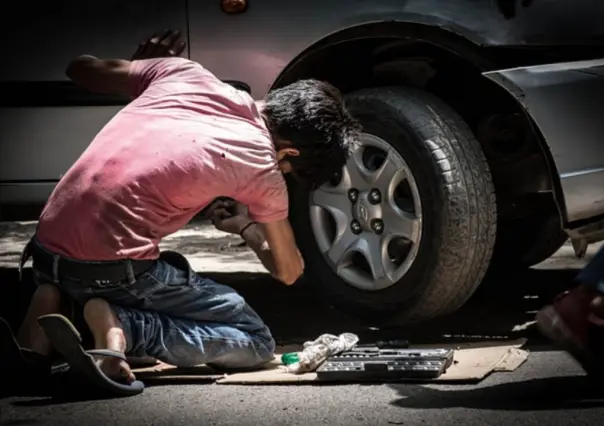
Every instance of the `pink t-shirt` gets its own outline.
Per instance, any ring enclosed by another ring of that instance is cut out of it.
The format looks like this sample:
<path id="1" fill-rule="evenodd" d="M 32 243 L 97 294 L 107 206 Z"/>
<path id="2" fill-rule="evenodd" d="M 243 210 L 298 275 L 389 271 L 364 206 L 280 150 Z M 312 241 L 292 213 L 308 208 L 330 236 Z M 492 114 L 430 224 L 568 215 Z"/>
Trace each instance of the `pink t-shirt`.
<path id="1" fill-rule="evenodd" d="M 248 206 L 252 219 L 261 223 L 282 220 L 288 216 L 288 197 L 284 178 L 277 165 L 276 152 L 267 128 L 253 100 L 248 94 L 222 82 L 199 64 L 182 58 L 134 61 L 129 72 L 133 101 L 114 116 L 60 181 L 51 195 L 39 220 L 37 237 L 45 247 L 62 255 L 81 260 L 152 259 L 159 256 L 158 244 L 162 238 L 180 229 L 197 213 L 218 196 L 228 196 Z"/>

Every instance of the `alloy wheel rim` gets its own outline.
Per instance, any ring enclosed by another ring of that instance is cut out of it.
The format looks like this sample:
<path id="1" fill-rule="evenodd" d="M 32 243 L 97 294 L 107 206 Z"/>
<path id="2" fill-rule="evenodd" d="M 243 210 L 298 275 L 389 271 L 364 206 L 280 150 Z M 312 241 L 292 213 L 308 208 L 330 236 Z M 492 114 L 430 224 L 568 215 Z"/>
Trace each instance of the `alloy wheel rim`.
<path id="1" fill-rule="evenodd" d="M 333 271 L 349 285 L 365 291 L 378 291 L 392 286 L 408 272 L 417 255 L 422 236 L 422 219 L 420 195 L 414 178 L 404 158 L 384 140 L 374 135 L 363 133 L 358 144 L 353 147 L 351 154 L 342 172 L 330 182 L 311 192 L 309 197 L 310 219 L 312 229 L 320 251 Z"/>

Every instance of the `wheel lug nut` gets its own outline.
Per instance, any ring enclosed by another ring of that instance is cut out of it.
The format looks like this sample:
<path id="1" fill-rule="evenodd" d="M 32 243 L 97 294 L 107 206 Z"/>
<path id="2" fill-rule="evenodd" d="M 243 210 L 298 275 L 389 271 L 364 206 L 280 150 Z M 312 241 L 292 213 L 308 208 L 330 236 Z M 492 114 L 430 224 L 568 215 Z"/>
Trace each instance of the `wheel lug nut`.
<path id="1" fill-rule="evenodd" d="M 384 229 L 384 225 L 382 220 L 378 219 L 375 219 L 371 221 L 371 227 L 373 231 L 377 234 L 381 234 L 382 233 Z"/>
<path id="2" fill-rule="evenodd" d="M 348 195 L 349 199 L 352 203 L 354 203 L 358 200 L 359 192 L 358 190 L 353 188 L 348 191 Z"/>
<path id="3" fill-rule="evenodd" d="M 358 234 L 362 232 L 362 230 L 361 226 L 359 222 L 355 220 L 353 220 L 350 225 L 351 229 L 354 234 Z"/>
<path id="4" fill-rule="evenodd" d="M 382 198 L 380 191 L 377 189 L 372 189 L 369 194 L 369 197 L 368 197 L 371 204 L 378 204 L 381 202 Z"/>

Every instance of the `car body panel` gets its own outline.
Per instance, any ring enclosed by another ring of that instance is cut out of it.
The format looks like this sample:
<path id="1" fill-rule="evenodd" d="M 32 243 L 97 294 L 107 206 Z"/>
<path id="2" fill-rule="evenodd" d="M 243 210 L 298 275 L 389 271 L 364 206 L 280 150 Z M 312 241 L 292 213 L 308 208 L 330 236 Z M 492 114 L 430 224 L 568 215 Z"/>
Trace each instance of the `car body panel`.
<path id="1" fill-rule="evenodd" d="M 461 36 L 478 45 L 505 46 L 524 46 L 604 44 L 604 29 L 600 19 L 604 14 L 604 3 L 596 0 L 576 0 L 570 4 L 564 0 L 538 1 L 526 9 L 519 7 L 514 19 L 506 19 L 495 1 L 467 0 L 358 0 L 345 7 L 340 0 L 311 0 L 287 3 L 277 0 L 251 0 L 248 10 L 240 15 L 225 15 L 213 1 L 189 2 L 191 58 L 201 63 L 221 78 L 244 81 L 249 84 L 255 97 L 262 97 L 278 77 L 281 71 L 300 53 L 325 37 L 347 28 L 375 22 L 393 22 L 423 24 L 439 28 Z M 501 0 L 510 3 L 516 1 Z"/>
<path id="2" fill-rule="evenodd" d="M 4 108 L 0 109 L 0 129 L 2 129 L 2 138 L 11 141 L 19 141 L 19 144 L 2 144 L 2 166 L 0 170 L 0 181 L 18 181 L 31 180 L 33 175 L 38 180 L 59 180 L 62 174 L 70 167 L 105 124 L 113 117 L 120 107 L 110 106 L 98 107 L 44 107 Z M 28 157 L 32 159 L 32 163 L 25 162 Z"/>
<path id="3" fill-rule="evenodd" d="M 11 13 L 0 14 L 0 21 L 7 34 L 17 38 L 4 44 L 3 58 L 10 58 L 11 65 L 0 67 L 0 84 L 5 95 L 0 100 L 0 203 L 24 202 L 29 191 L 29 202 L 43 203 L 56 183 L 87 147 L 97 133 L 119 109 L 120 105 L 106 106 L 106 102 L 95 103 L 95 96 L 84 93 L 76 100 L 65 75 L 65 68 L 70 60 L 81 54 L 91 54 L 105 58 L 130 58 L 139 43 L 155 31 L 170 27 L 187 29 L 186 0 L 172 0 L 168 2 L 161 0 L 106 0 L 102 2 L 88 2 L 77 0 L 62 0 L 58 2 L 33 4 L 19 2 L 11 6 Z M 27 181 L 33 184 L 31 191 L 23 186 Z"/>
<path id="4" fill-rule="evenodd" d="M 528 113 L 546 141 L 559 177 L 564 199 L 564 205 L 567 222 L 573 222 L 604 214 L 604 119 L 602 119 L 602 104 L 604 97 L 604 59 L 598 60 L 552 64 L 488 72 L 484 75 L 508 90 L 518 101 Z"/>
<path id="5" fill-rule="evenodd" d="M 0 211 L 3 206 L 9 206 L 13 205 L 22 206 L 22 205 L 29 206 L 29 205 L 38 206 L 42 205 L 50 195 L 54 189 L 58 181 L 31 181 L 8 181 L 0 182 Z"/>
<path id="6" fill-rule="evenodd" d="M 64 73 L 66 66 L 71 59 L 84 53 L 106 58 L 130 58 L 139 43 L 154 32 L 171 27 L 185 30 L 187 26 L 186 0 L 105 0 L 101 1 L 62 0 L 48 3 L 42 2 L 34 5 L 27 2 L 12 2 L 10 13 L 0 14 L 0 22 L 7 34 L 15 39 L 3 44 L 3 57 L 10 58 L 11 66 L 0 68 L 0 81 L 63 81 L 68 79 Z"/>

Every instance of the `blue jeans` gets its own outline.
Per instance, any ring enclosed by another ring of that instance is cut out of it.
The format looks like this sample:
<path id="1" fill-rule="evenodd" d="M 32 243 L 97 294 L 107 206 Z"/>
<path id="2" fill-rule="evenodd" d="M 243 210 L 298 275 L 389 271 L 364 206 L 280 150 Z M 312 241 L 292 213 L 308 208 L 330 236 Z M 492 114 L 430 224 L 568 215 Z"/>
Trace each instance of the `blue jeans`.
<path id="1" fill-rule="evenodd" d="M 186 367 L 205 364 L 221 368 L 253 368 L 274 359 L 275 343 L 269 330 L 258 315 L 234 289 L 195 274 L 185 257 L 175 252 L 163 252 L 152 268 L 131 280 L 112 282 L 61 277 L 55 284 L 82 306 L 91 298 L 101 298 L 109 303 L 120 321 L 127 341 L 127 356 L 149 356 L 175 366 Z M 37 284 L 53 284 L 53 278 L 33 269 Z"/>

